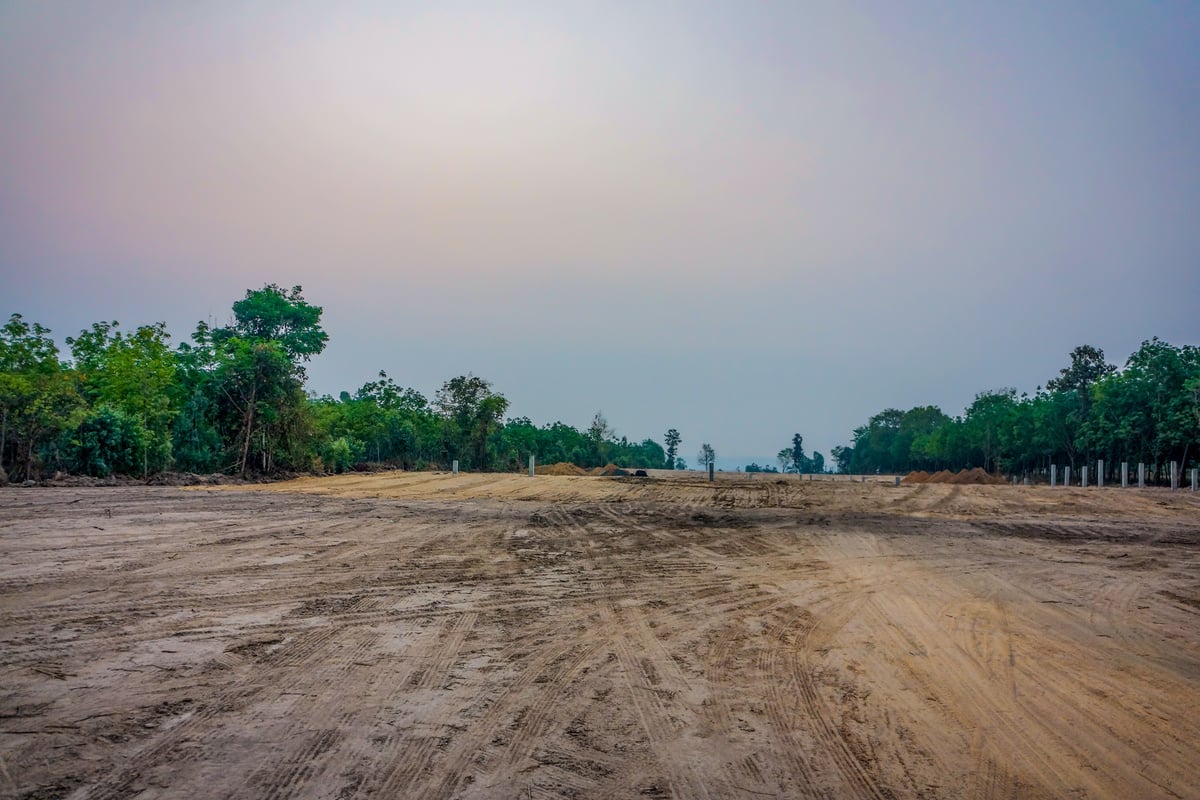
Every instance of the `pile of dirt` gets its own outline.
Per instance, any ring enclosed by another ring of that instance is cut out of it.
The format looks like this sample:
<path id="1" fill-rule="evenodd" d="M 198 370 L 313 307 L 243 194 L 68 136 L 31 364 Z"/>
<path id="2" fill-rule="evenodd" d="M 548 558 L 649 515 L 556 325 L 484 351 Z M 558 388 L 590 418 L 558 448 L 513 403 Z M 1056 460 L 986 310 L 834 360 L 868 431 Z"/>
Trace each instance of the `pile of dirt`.
<path id="1" fill-rule="evenodd" d="M 977 467 L 970 470 L 965 470 L 958 473 L 951 478 L 949 482 L 953 484 L 962 485 L 1002 485 L 1007 483 L 1002 477 L 992 475 L 981 468 Z"/>
<path id="2" fill-rule="evenodd" d="M 1001 477 L 992 475 L 981 468 L 977 467 L 969 470 L 963 470 L 956 473 L 944 469 L 931 475 L 923 471 L 912 472 L 903 479 L 903 483 L 908 484 L 931 483 L 942 483 L 958 485 L 1004 485 L 1008 483 Z"/>
<path id="3" fill-rule="evenodd" d="M 566 462 L 559 462 L 554 464 L 536 466 L 535 470 L 535 474 L 540 475 L 563 476 L 582 476 L 590 474 L 588 471 L 572 463 Z"/>
<path id="4" fill-rule="evenodd" d="M 627 475 L 628 473 L 610 462 L 603 467 L 598 467 L 591 470 L 588 474 L 595 476 L 601 476 L 608 477 L 620 475 Z"/>

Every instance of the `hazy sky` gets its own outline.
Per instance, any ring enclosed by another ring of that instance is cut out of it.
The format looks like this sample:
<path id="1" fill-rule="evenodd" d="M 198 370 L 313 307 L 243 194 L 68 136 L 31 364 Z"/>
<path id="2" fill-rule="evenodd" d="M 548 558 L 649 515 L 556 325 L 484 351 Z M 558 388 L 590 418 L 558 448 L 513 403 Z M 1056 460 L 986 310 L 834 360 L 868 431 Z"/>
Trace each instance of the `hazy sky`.
<path id="1" fill-rule="evenodd" d="M 932 403 L 958 415 L 978 391 L 1010 385 L 1027 392 L 1056 374 L 1074 345 L 1093 343 L 1118 363 L 1153 334 L 1179 345 L 1200 341 L 1200 4 L 1183 2 L 703 3 L 330 3 L 0 2 L 0 310 L 48 325 L 59 340 L 103 318 L 130 327 L 163 319 L 181 341 L 201 318 L 227 322 L 232 302 L 266 282 L 303 286 L 306 298 L 324 308 L 330 346 L 310 367 L 310 388 L 322 394 L 355 389 L 381 370 L 429 395 L 446 379 L 471 371 L 492 381 L 517 415 L 584 426 L 601 409 L 618 432 L 636 440 L 678 427 L 689 462 L 703 440 L 737 462 L 771 459 L 796 431 L 825 455 L 880 409 Z"/>

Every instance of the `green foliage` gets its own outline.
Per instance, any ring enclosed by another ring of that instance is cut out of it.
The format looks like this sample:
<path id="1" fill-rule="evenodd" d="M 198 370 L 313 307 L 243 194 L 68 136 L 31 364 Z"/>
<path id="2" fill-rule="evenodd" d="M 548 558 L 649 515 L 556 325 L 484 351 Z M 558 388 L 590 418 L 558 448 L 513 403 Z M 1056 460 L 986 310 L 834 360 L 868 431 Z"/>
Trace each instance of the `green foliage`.
<path id="1" fill-rule="evenodd" d="M 491 467 L 493 455 L 502 442 L 498 435 L 502 418 L 509 405 L 508 400 L 501 395 L 493 392 L 488 381 L 469 374 L 446 381 L 435 396 L 435 404 L 443 419 L 443 448 L 447 460 L 459 459 L 464 468 L 485 470 Z"/>
<path id="2" fill-rule="evenodd" d="M 325 441 L 321 448 L 320 455 L 322 463 L 326 471 L 340 474 L 350 470 L 353 466 L 361 461 L 364 448 L 361 442 L 346 436 L 341 436 L 336 438 Z"/>
<path id="3" fill-rule="evenodd" d="M 257 342 L 274 342 L 292 363 L 308 360 L 323 351 L 329 337 L 320 325 L 323 308 L 307 304 L 302 295 L 302 287 L 296 285 L 289 292 L 274 284 L 267 284 L 262 290 L 246 291 L 246 296 L 233 304 L 235 319 L 234 325 L 213 332 L 218 343 L 234 338 Z"/>
<path id="4" fill-rule="evenodd" d="M 1016 473 L 1047 472 L 1050 463 L 1077 467 L 1103 459 L 1112 476 L 1122 461 L 1147 463 L 1162 478 L 1171 460 L 1189 466 L 1200 453 L 1200 347 L 1175 347 L 1155 338 L 1143 343 L 1120 370 L 1105 362 L 1103 350 L 1085 345 L 1070 353 L 1070 364 L 1031 397 L 1009 388 L 979 393 L 961 417 L 951 419 L 932 406 L 902 411 L 886 409 L 854 432 L 853 446 L 833 449 L 840 472 L 904 472 L 916 469 L 958 469 L 979 466 L 990 470 Z"/>
<path id="5" fill-rule="evenodd" d="M 666 464 L 668 469 L 675 469 L 678 450 L 682 440 L 679 431 L 671 427 L 667 432 L 664 437 Z"/>
<path id="6" fill-rule="evenodd" d="M 113 474 L 130 475 L 144 475 L 149 454 L 149 434 L 140 418 L 129 414 L 118 408 L 102 405 L 86 415 L 70 433 L 64 447 L 66 463 L 72 472 L 98 477 L 106 477 Z"/>
<path id="7" fill-rule="evenodd" d="M 71 375 L 59 360 L 57 346 L 49 336 L 50 331 L 37 323 L 27 324 L 21 315 L 14 313 L 0 331 L 0 468 L 14 478 L 33 478 L 45 461 L 53 459 L 55 454 L 42 452 L 71 424 L 73 415 L 83 403 Z"/>
<path id="8" fill-rule="evenodd" d="M 82 394 L 91 406 L 105 405 L 118 410 L 137 422 L 145 437 L 144 470 L 157 471 L 171 467 L 172 435 L 171 426 L 179 410 L 179 388 L 176 376 L 176 355 L 168 346 L 169 335 L 163 322 L 140 327 L 128 337 L 118 330 L 116 321 L 97 323 L 77 337 L 66 339 L 75 361 L 75 372 Z"/>
<path id="9" fill-rule="evenodd" d="M 432 404 L 416 390 L 400 386 L 384 372 L 353 394 L 315 398 L 305 395 L 305 363 L 324 349 L 328 337 L 320 324 L 322 308 L 307 303 L 299 286 L 288 291 L 270 283 L 233 304 L 234 322 L 222 328 L 199 322 L 190 339 L 172 350 L 164 324 L 146 325 L 126 334 L 115 320 L 99 322 L 68 340 L 74 363 L 63 365 L 49 331 L 14 314 L 0 332 L 0 469 L 18 478 L 35 475 L 45 466 L 63 467 L 89 475 L 142 474 L 170 467 L 196 472 L 277 473 L 318 468 L 345 471 L 365 461 L 405 468 L 445 466 L 457 458 L 467 470 L 522 469 L 531 454 L 541 463 L 564 461 L 590 467 L 610 461 L 624 467 L 660 468 L 685 463 L 653 440 L 633 441 L 618 436 L 599 412 L 586 432 L 561 422 L 538 427 L 525 417 L 503 422 L 510 403 L 485 380 L 469 374 L 446 381 Z M 672 429 L 675 449 L 679 433 Z"/>

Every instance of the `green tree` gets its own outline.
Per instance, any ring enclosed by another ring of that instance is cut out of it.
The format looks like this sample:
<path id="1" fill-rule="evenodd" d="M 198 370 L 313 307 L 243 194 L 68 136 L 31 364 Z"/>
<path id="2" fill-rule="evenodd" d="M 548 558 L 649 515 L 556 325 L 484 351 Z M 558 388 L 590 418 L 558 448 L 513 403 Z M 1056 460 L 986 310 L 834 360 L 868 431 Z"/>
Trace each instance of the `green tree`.
<path id="1" fill-rule="evenodd" d="M 295 286 L 289 292 L 274 284 L 268 284 L 259 290 L 248 290 L 245 297 L 233 304 L 235 319 L 233 325 L 214 330 L 215 341 L 219 344 L 234 338 L 257 342 L 274 342 L 293 364 L 297 365 L 322 352 L 329 338 L 320 323 L 323 308 L 309 304 L 302 296 L 302 286 Z"/>
<path id="2" fill-rule="evenodd" d="M 308 469 L 312 418 L 303 387 L 305 372 L 302 363 L 323 350 L 328 337 L 320 326 L 321 308 L 307 304 L 298 285 L 288 293 L 271 283 L 260 290 L 247 292 L 244 299 L 234 304 L 235 322 L 230 326 L 209 330 L 204 325 L 197 328 L 196 346 L 198 362 L 211 353 L 210 381 L 206 385 L 214 404 L 212 415 L 229 456 L 239 473 L 246 474 L 252 467 L 268 473 L 284 469 Z"/>
<path id="3" fill-rule="evenodd" d="M 698 454 L 697 459 L 702 470 L 706 470 L 715 463 L 716 453 L 712 446 L 708 443 L 703 443 Z"/>
<path id="4" fill-rule="evenodd" d="M 667 469 L 675 469 L 675 464 L 681 442 L 681 436 L 677 429 L 671 428 L 666 432 L 664 438 L 665 450 L 667 465 Z"/>
<path id="5" fill-rule="evenodd" d="M 0 469 L 17 477 L 32 478 L 38 468 L 38 451 L 41 446 L 52 443 L 61 432 L 70 426 L 72 415 L 84 404 L 70 373 L 59 360 L 57 347 L 49 335 L 51 331 L 36 323 L 28 324 L 20 314 L 12 314 L 0 331 Z"/>
<path id="6" fill-rule="evenodd" d="M 114 473 L 128 475 L 138 474 L 143 471 L 148 446 L 146 429 L 141 420 L 117 408 L 102 405 L 85 416 L 69 435 L 65 449 L 67 464 L 72 472 L 99 477 L 106 477 Z"/>
<path id="7" fill-rule="evenodd" d="M 176 356 L 168 344 L 169 336 L 163 323 L 141 326 L 128 336 L 118 330 L 118 322 L 98 322 L 75 338 L 67 337 L 66 342 L 71 348 L 82 393 L 93 406 L 104 405 L 122 412 L 125 419 L 122 423 L 141 427 L 138 439 L 144 443 L 143 460 L 130 474 L 143 474 L 168 468 L 171 464 L 172 426 L 180 405 L 176 369 Z"/>
<path id="8" fill-rule="evenodd" d="M 489 445 L 494 434 L 498 433 L 501 421 L 509 403 L 503 395 L 493 392 L 491 384 L 483 379 L 470 374 L 446 381 L 436 394 L 435 403 L 444 420 L 445 448 L 448 457 L 456 457 L 468 461 L 468 465 L 483 470 L 490 469 Z"/>
<path id="9" fill-rule="evenodd" d="M 964 415 L 964 423 L 969 440 L 979 457 L 973 461 L 983 465 L 985 469 L 999 471 L 999 459 L 1010 443 L 1015 411 L 1015 389 L 1006 388 L 979 393 Z"/>
<path id="10" fill-rule="evenodd" d="M 611 449 L 609 441 L 615 434 L 601 410 L 597 411 L 586 433 L 594 454 L 593 461 L 595 466 L 603 466 L 609 462 Z"/>
<path id="11" fill-rule="evenodd" d="M 803 443 L 803 438 L 801 434 L 795 433 L 792 438 L 790 454 L 791 464 L 792 470 L 798 474 L 808 471 L 808 460 L 804 452 Z"/>

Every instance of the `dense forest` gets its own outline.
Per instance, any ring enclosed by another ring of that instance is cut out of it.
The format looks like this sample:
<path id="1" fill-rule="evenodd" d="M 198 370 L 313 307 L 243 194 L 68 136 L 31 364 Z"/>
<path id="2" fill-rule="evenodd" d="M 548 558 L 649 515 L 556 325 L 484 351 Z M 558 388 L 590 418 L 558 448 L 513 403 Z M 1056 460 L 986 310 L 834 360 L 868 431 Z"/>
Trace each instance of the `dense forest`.
<path id="1" fill-rule="evenodd" d="M 315 397 L 305 391 L 305 364 L 324 349 L 328 338 L 321 325 L 322 308 L 307 303 L 299 286 L 288 291 L 272 283 L 232 304 L 233 322 L 221 328 L 199 323 L 190 340 L 173 348 L 164 324 L 145 325 L 127 333 L 115 322 L 100 322 L 66 340 L 71 356 L 65 360 L 47 329 L 14 313 L 0 331 L 0 479 L 33 479 L 62 472 L 102 477 L 111 475 L 146 476 L 165 471 L 268 475 L 292 472 L 340 472 L 371 464 L 416 469 L 446 467 L 455 459 L 468 470 L 518 470 L 533 454 L 539 463 L 570 462 L 586 467 L 605 465 L 657 468 L 668 466 L 666 450 L 653 440 L 633 442 L 617 437 L 600 412 L 584 432 L 560 422 L 537 427 L 526 417 L 504 418 L 510 403 L 485 380 L 472 374 L 448 379 L 431 399 L 398 384 L 383 372 L 353 393 Z M 680 436 L 670 430 L 672 458 Z"/>
<path id="2" fill-rule="evenodd" d="M 1030 396 L 1008 388 L 979 393 L 961 416 L 951 418 L 935 406 L 884 410 L 854 431 L 853 445 L 831 451 L 840 471 L 856 473 L 902 473 L 914 470 L 958 469 L 978 466 L 995 472 L 1036 477 L 1047 474 L 1051 465 L 1095 468 L 1097 460 L 1104 460 L 1109 479 L 1119 475 L 1119 462 L 1145 463 L 1155 481 L 1165 481 L 1171 461 L 1190 468 L 1200 459 L 1200 348 L 1192 346 L 1175 347 L 1156 338 L 1143 342 L 1120 369 L 1106 361 L 1102 350 L 1089 346 L 1077 347 L 1070 355 L 1070 364 Z"/>

